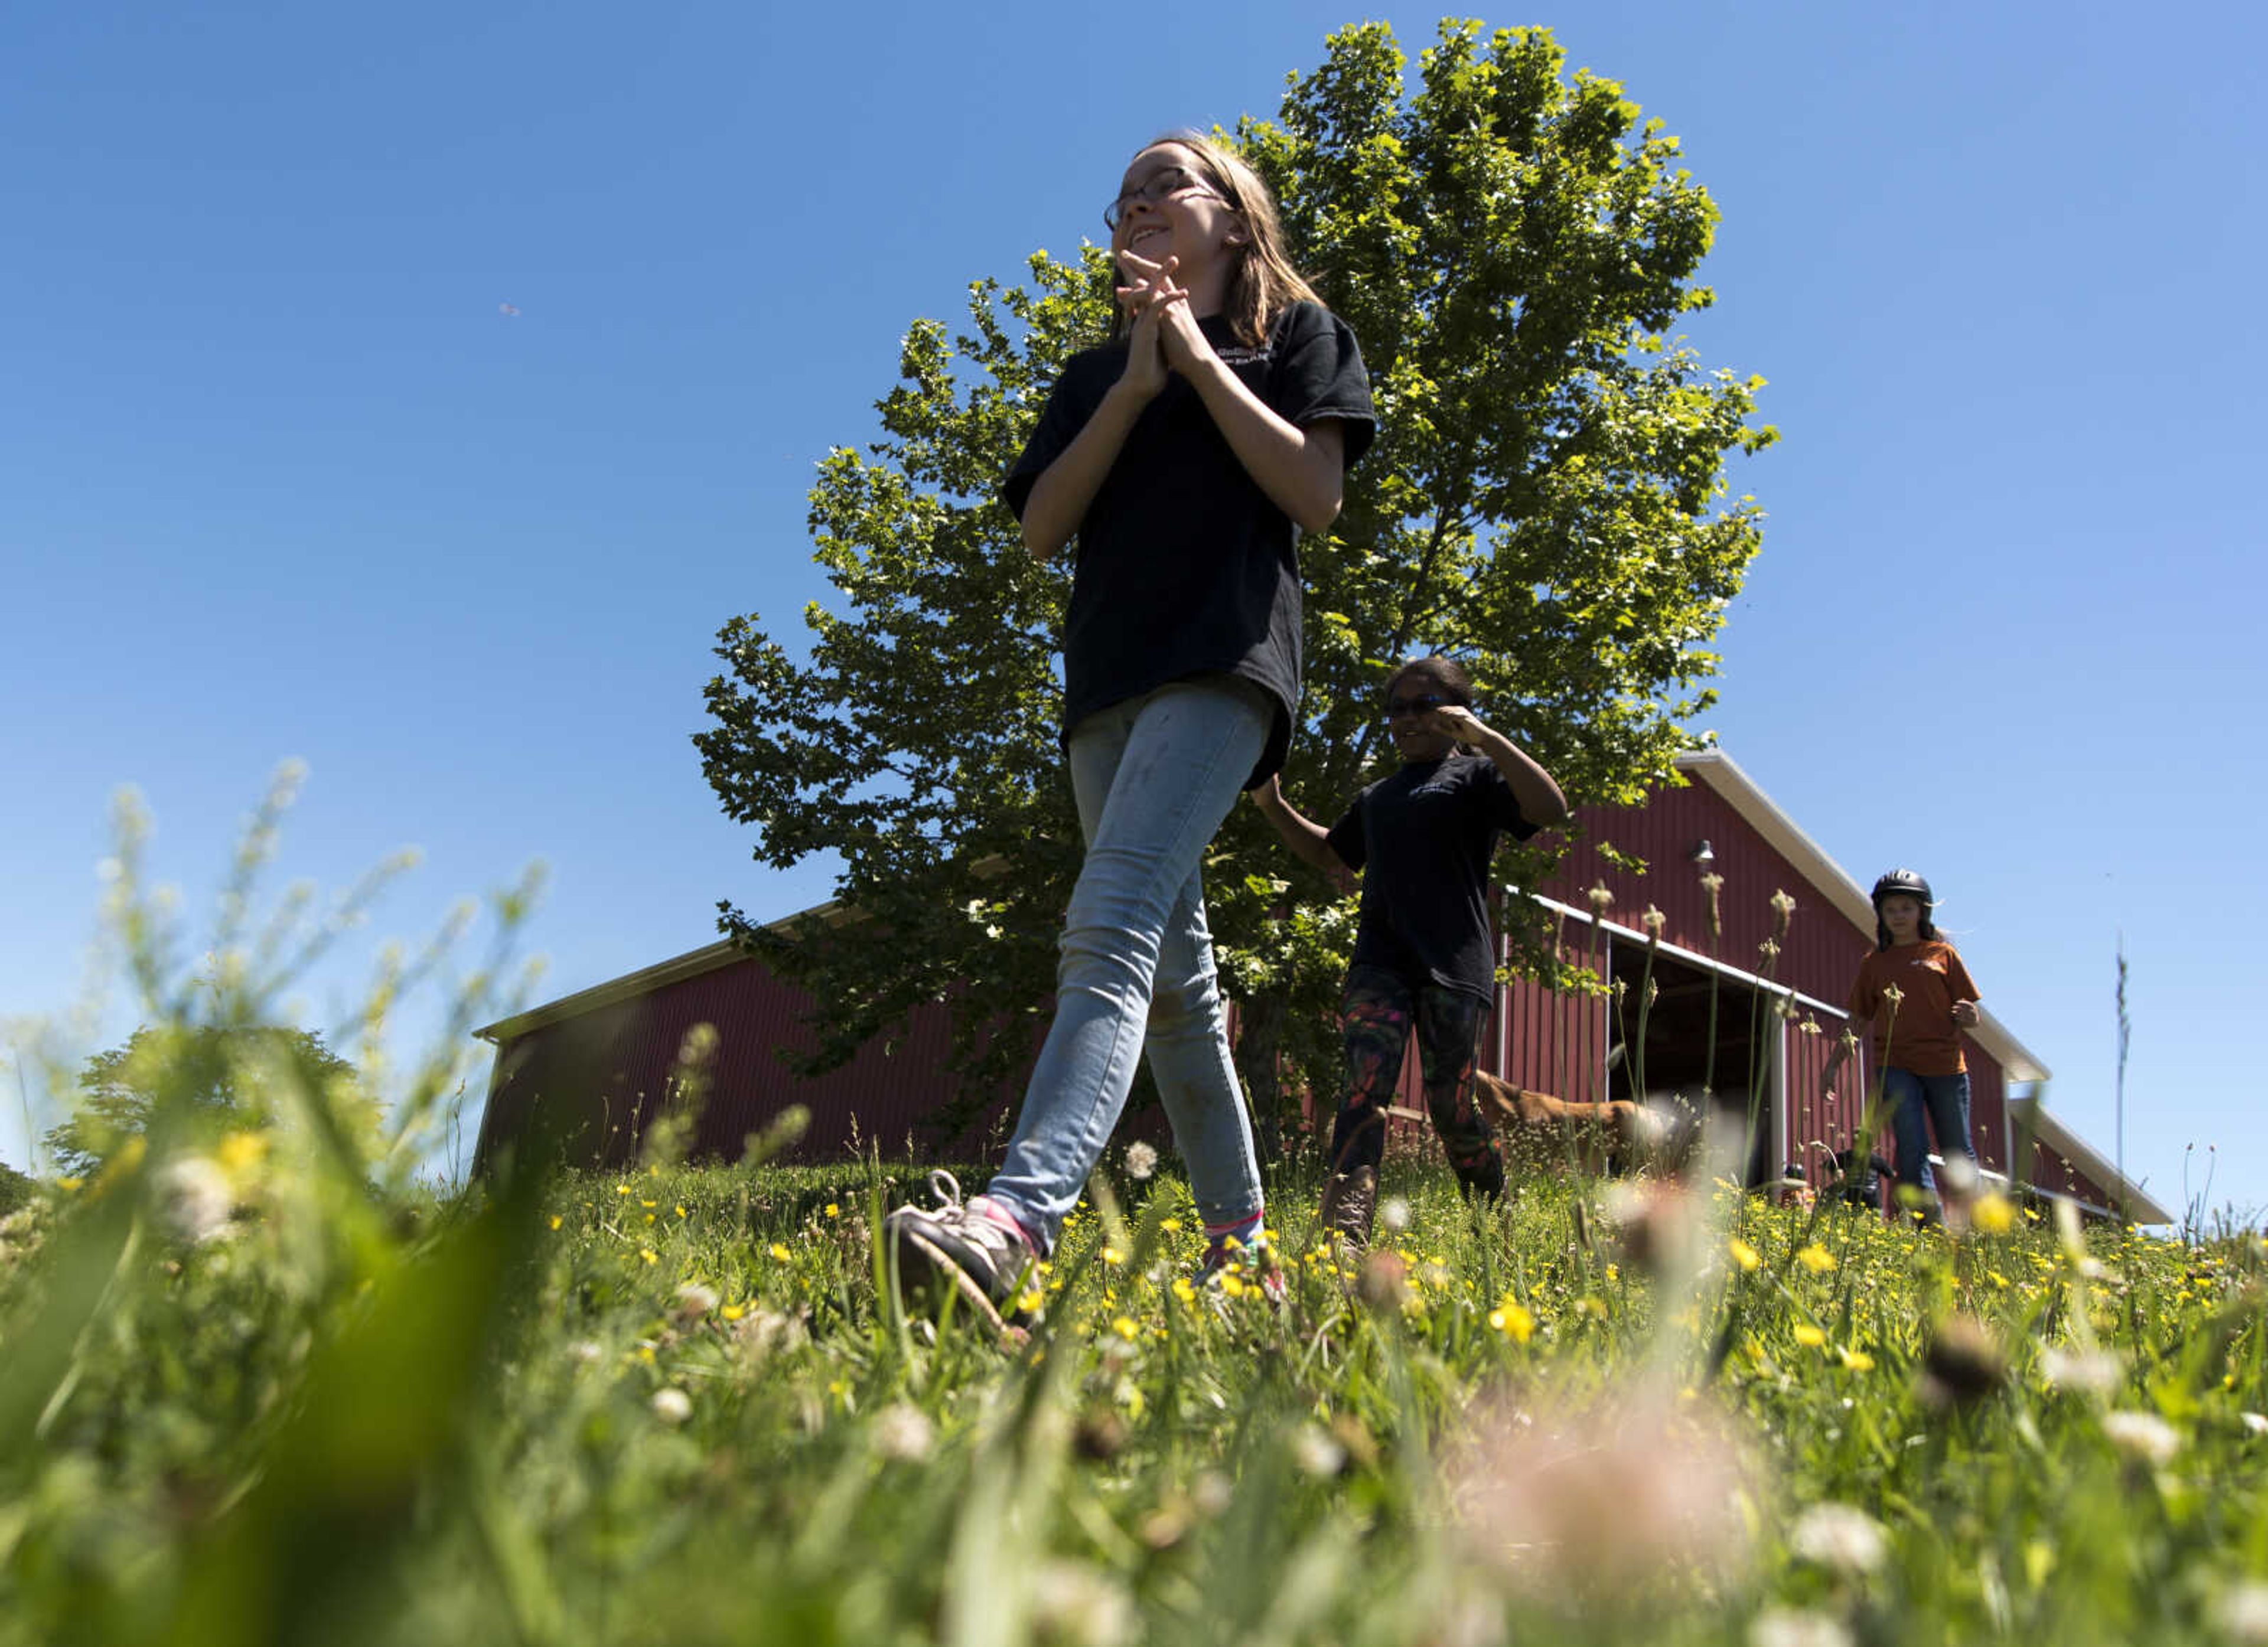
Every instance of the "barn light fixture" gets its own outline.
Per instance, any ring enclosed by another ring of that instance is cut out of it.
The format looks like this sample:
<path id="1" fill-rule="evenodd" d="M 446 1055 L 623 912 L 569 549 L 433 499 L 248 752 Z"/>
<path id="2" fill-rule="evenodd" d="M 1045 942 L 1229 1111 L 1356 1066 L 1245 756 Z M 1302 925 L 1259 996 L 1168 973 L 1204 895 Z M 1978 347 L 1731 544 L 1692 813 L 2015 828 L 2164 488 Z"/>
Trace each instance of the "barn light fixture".
<path id="1" fill-rule="evenodd" d="M 1706 838 L 1703 838 L 1689 852 L 1689 858 L 1700 871 L 1706 872 L 1713 864 L 1714 856 L 1711 842 Z"/>

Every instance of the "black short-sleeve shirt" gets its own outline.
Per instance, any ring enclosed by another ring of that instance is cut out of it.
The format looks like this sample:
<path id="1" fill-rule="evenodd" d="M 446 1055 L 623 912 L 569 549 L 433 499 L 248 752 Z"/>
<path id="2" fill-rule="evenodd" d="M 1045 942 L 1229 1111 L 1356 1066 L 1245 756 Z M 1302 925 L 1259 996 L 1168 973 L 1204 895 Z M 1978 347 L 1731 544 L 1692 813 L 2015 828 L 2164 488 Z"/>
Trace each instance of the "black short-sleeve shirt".
<path id="1" fill-rule="evenodd" d="M 1269 691 L 1278 707 L 1270 742 L 1248 784 L 1281 768 L 1301 689 L 1301 597 L 1296 548 L 1299 529 L 1249 476 L 1189 380 L 1170 373 L 1166 386 L 1142 411 L 1078 528 L 1075 577 L 1064 629 L 1064 736 L 1085 717 L 1176 680 L 1217 672 L 1248 678 Z M 1296 427 L 1338 418 L 1349 467 L 1372 443 L 1375 422 L 1367 377 L 1351 329 L 1318 304 L 1297 301 L 1280 313 L 1263 348 L 1243 346 L 1219 316 L 1198 323 L 1223 360 L 1263 403 Z M 1004 481 L 1004 497 L 1020 518 L 1036 478 L 1070 445 L 1124 369 L 1127 346 L 1123 340 L 1072 357 L 1054 388 L 1027 446 Z"/>
<path id="2" fill-rule="evenodd" d="M 1365 790 L 1329 832 L 1329 846 L 1350 868 L 1364 871 L 1359 925 L 1351 964 L 1385 967 L 1413 984 L 1427 981 L 1492 999 L 1495 962 L 1486 907 L 1488 870 L 1499 829 L 1524 841 L 1538 828 L 1523 816 L 1506 781 L 1491 761 L 1457 753 L 1438 761 L 1410 763 Z"/>

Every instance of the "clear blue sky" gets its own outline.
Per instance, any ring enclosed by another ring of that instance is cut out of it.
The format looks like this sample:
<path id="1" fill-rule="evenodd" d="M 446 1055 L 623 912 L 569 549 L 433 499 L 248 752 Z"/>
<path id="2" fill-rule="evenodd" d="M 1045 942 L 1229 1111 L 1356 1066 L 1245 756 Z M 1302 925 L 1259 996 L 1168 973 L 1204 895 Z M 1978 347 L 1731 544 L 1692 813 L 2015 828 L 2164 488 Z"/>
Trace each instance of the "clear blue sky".
<path id="1" fill-rule="evenodd" d="M 716 808 L 691 748 L 714 629 L 745 610 L 783 629 L 825 586 L 809 562 L 802 496 L 825 449 L 866 437 L 910 319 L 958 313 L 965 283 L 1089 234 L 1129 153 L 1159 129 L 1269 112 L 1346 12 L 1275 2 L 1151 17 L 1060 6 L 796 8 L 68 6 L 30 0 L 0 17 L 1 553 L 8 620 L 0 637 L 0 1014 L 57 1013 L 78 996 L 113 789 L 139 784 L 160 821 L 154 863 L 202 914 L 239 818 L 284 756 L 310 764 L 280 871 L 335 886 L 405 842 L 428 855 L 371 930 L 414 936 L 451 901 L 548 859 L 554 889 L 527 937 L 560 994 L 710 941 L 716 900 L 781 915 L 828 895 L 825 869 L 770 876 Z M 2268 367 L 2253 310 L 2268 239 L 2241 72 L 2268 56 L 2268 26 L 2254 8 L 1587 4 L 1536 21 L 1675 130 L 1725 217 L 1706 273 L 1720 304 L 1689 328 L 1708 363 L 1764 374 L 1782 444 L 1735 474 L 1770 510 L 1764 548 L 1724 636 L 1722 746 L 1854 875 L 1921 867 L 1993 1009 L 2056 1073 L 2050 1102 L 2106 1154 L 2112 1147 L 2114 948 L 2122 931 L 2132 967 L 2127 1159 L 2161 1202 L 2181 1202 L 2184 1146 L 2219 1145 L 2214 1200 L 2268 1207 L 2268 1131 L 2251 1092 L 2262 907 L 2263 562 L 2255 400 Z M 309 982 L 310 1016 L 353 995 L 367 944 Z M 1438 13 L 1388 14 L 1413 55 Z M 11 1092 L 0 1158 L 26 1158 Z"/>

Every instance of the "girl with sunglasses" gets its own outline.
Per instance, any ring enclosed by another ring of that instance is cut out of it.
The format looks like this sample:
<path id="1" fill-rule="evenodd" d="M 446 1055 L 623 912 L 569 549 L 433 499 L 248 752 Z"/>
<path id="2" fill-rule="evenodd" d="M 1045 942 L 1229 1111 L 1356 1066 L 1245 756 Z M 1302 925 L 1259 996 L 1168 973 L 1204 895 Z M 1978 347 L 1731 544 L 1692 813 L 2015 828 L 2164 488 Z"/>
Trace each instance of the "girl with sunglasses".
<path id="1" fill-rule="evenodd" d="M 903 1274 L 950 1283 L 988 1317 L 1022 1297 L 1020 1276 L 1049 1250 L 1116 1126 L 1145 1050 L 1209 1236 L 1205 1271 L 1259 1258 L 1263 1200 L 1248 1123 L 1231 1060 L 1198 874 L 1204 851 L 1240 793 L 1281 768 L 1300 689 L 1301 597 L 1296 547 L 1300 532 L 1324 532 L 1339 512 L 1344 473 L 1371 443 L 1375 419 L 1356 339 L 1288 262 L 1270 195 L 1251 168 L 1213 141 L 1188 133 L 1149 144 L 1135 156 L 1105 217 L 1121 281 L 1111 341 L 1069 360 L 1003 490 L 1033 554 L 1049 558 L 1077 540 L 1064 634 L 1063 740 L 1087 851 L 1062 935 L 1057 1009 L 1000 1172 L 968 1202 L 940 1174 L 937 1209 L 900 1208 L 889 1220 Z"/>
<path id="2" fill-rule="evenodd" d="M 1334 1126 L 1321 1223 L 1359 1242 L 1368 1239 L 1390 1107 L 1414 1026 L 1427 1108 L 1464 1194 L 1486 1200 L 1500 1196 L 1506 1181 L 1502 1156 L 1469 1089 L 1475 1045 L 1495 991 L 1495 948 L 1485 905 L 1489 867 L 1500 831 L 1521 840 L 1567 820 L 1565 798 L 1550 774 L 1509 739 L 1484 725 L 1473 712 L 1471 679 L 1454 659 L 1432 656 L 1406 663 L 1388 682 L 1386 710 L 1400 768 L 1365 790 L 1328 831 L 1290 805 L 1273 775 L 1253 794 L 1256 803 L 1294 854 L 1329 873 L 1363 872 L 1360 920 L 1342 1009 L 1349 1084 Z"/>

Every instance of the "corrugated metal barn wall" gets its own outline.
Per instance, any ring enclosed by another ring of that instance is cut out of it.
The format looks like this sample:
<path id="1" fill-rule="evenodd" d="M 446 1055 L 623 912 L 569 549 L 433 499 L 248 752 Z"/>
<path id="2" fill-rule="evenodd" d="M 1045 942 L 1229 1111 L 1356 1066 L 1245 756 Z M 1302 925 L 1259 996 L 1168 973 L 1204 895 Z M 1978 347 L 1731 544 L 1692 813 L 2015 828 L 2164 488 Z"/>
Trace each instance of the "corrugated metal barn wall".
<path id="1" fill-rule="evenodd" d="M 923 1129 L 951 1099 L 954 1090 L 943 1070 L 948 1041 L 946 1013 L 940 1005 L 917 1009 L 902 1038 L 865 1046 L 846 1066 L 805 1080 L 792 1076 L 776 1056 L 777 1048 L 808 1049 L 814 1040 L 799 1020 L 809 1009 L 809 997 L 751 958 L 740 960 L 532 1031 L 500 1048 L 490 1121 L 483 1123 L 483 1152 L 524 1129 L 534 1101 L 573 1111 L 587 1146 L 578 1156 L 615 1165 L 634 1156 L 639 1121 L 651 1119 L 670 1090 L 688 1035 L 700 1024 L 713 1026 L 718 1040 L 708 1070 L 695 1146 L 701 1152 L 736 1160 L 749 1136 L 762 1133 L 792 1104 L 811 1111 L 811 1125 L 795 1154 L 805 1158 L 837 1158 L 875 1141 L 888 1157 L 902 1153 L 909 1133 L 925 1148 L 933 1143 Z M 1013 1095 L 1003 1094 L 956 1142 L 973 1143 L 998 1127 Z"/>
<path id="2" fill-rule="evenodd" d="M 1642 807 L 1580 809 L 1584 835 L 1552 879 L 1536 890 L 1576 908 L 1587 909 L 1586 893 L 1602 881 L 1615 898 L 1608 916 L 1634 930 L 1649 903 L 1667 915 L 1663 941 L 1751 973 L 1760 968 L 1759 945 L 1772 934 L 1775 918 L 1769 903 L 1775 891 L 1786 891 L 1798 904 L 1774 974 L 1780 982 L 1822 1000 L 1840 1004 L 1871 942 L 1835 909 L 1744 820 L 1702 782 L 1658 791 Z M 1723 934 L 1713 945 L 1707 926 L 1705 897 L 1690 854 L 1702 840 L 1709 841 L 1723 885 L 1719 897 Z M 1596 849 L 1602 842 L 1645 862 L 1641 875 L 1608 862 Z"/>

